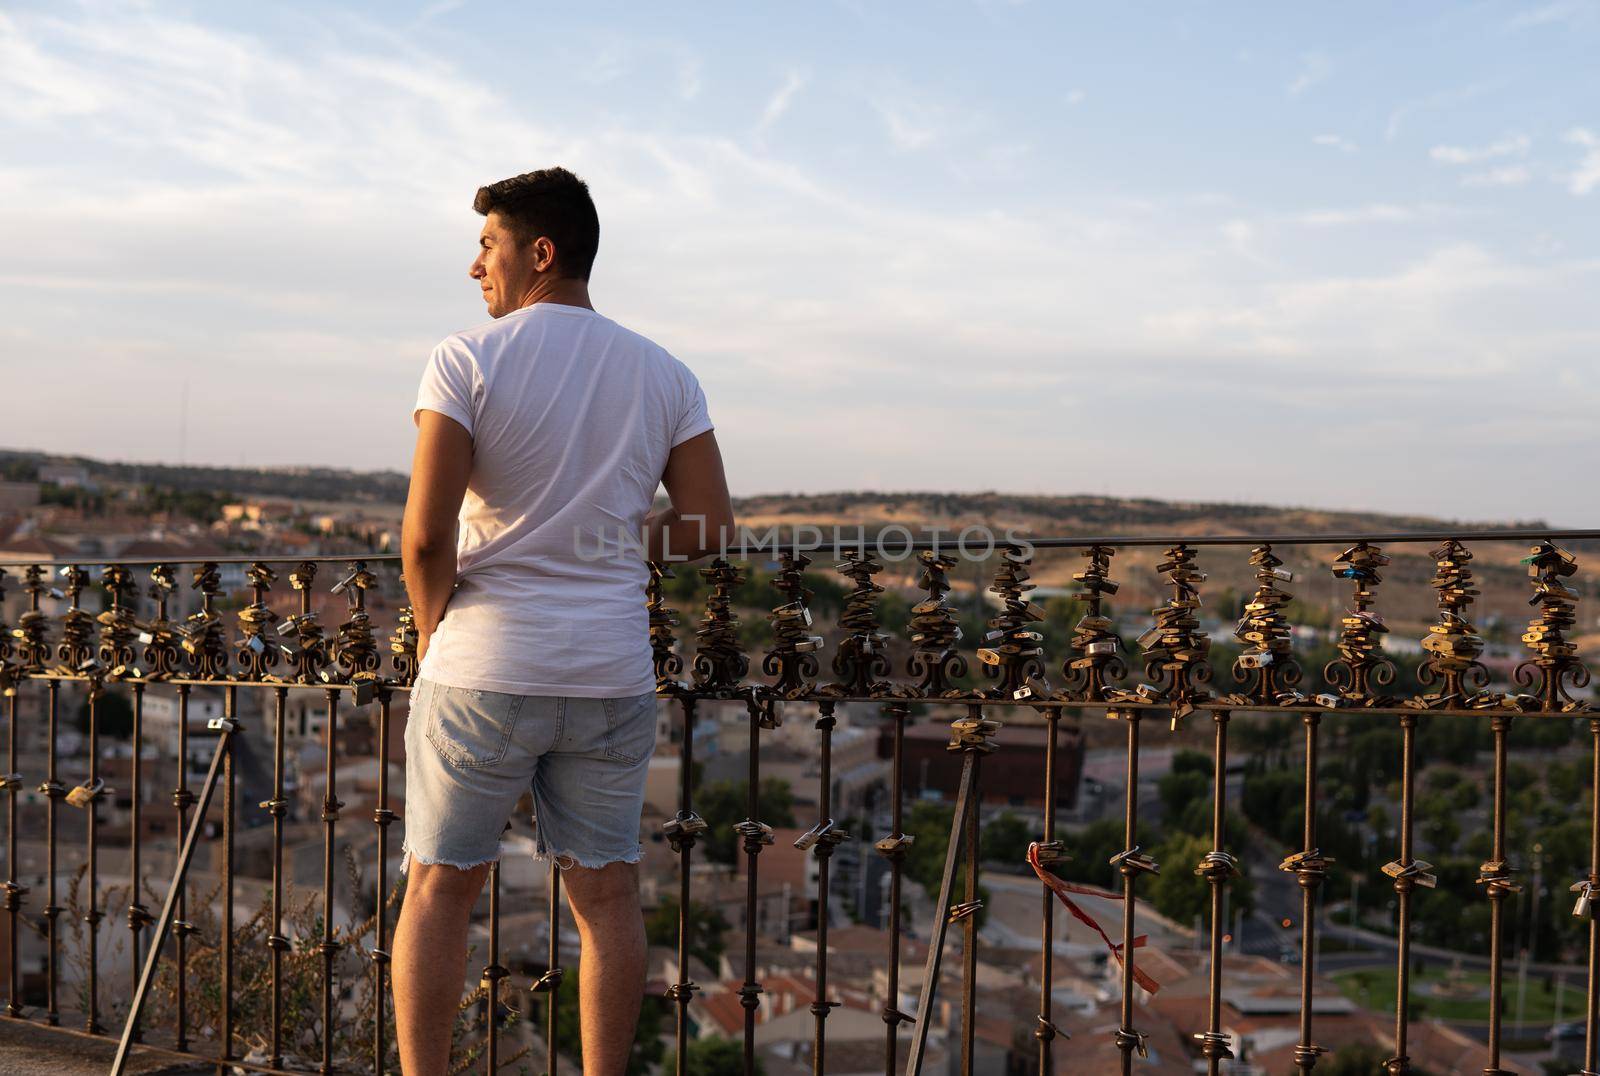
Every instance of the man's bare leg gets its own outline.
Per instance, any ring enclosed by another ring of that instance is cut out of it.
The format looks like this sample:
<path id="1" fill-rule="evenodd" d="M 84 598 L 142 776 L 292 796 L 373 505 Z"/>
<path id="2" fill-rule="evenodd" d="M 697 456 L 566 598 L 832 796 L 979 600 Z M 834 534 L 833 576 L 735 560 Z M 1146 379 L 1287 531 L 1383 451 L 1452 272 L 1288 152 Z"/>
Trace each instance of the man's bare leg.
<path id="1" fill-rule="evenodd" d="M 466 870 L 447 865 L 420 863 L 411 859 L 401 912 L 393 936 L 392 975 L 398 1049 L 404 1076 L 444 1076 L 448 1070 L 452 1027 L 462 996 L 466 965 L 466 937 L 471 913 L 489 873 L 488 863 Z"/>
<path id="2" fill-rule="evenodd" d="M 623 1076 L 630 1055 L 643 995 L 647 946 L 639 897 L 637 864 L 614 862 L 599 868 L 572 867 L 561 872 L 582 944 L 579 980 L 584 1076 Z"/>

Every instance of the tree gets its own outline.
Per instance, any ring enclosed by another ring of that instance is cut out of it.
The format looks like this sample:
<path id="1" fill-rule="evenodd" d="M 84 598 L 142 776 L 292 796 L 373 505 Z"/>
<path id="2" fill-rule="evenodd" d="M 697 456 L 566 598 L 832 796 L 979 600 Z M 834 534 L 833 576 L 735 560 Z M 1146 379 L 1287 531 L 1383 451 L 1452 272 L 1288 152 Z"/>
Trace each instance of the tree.
<path id="1" fill-rule="evenodd" d="M 742 850 L 742 841 L 734 827 L 748 815 L 748 781 L 719 781 L 698 789 L 695 796 L 695 805 L 699 814 L 708 823 L 708 829 L 698 840 L 711 861 L 732 865 Z M 794 798 L 789 783 L 777 778 L 766 778 L 761 781 L 758 792 L 760 821 L 775 827 L 792 827 L 795 823 L 793 811 Z"/>
<path id="2" fill-rule="evenodd" d="M 1121 820 L 1105 819 L 1091 824 L 1080 832 L 1067 838 L 1070 859 L 1058 865 L 1057 872 L 1062 878 L 1110 889 L 1115 883 L 1116 876 L 1109 862 L 1110 857 L 1124 849 L 1124 829 Z"/>
<path id="3" fill-rule="evenodd" d="M 1141 882 L 1141 889 L 1161 913 L 1174 921 L 1185 924 L 1209 914 L 1211 886 L 1206 879 L 1194 873 L 1194 869 L 1211 849 L 1210 839 L 1178 832 L 1156 847 L 1153 854 L 1162 869 L 1160 874 Z M 1253 907 L 1253 888 L 1247 875 L 1242 872 L 1228 883 L 1228 898 L 1232 906 L 1247 915 Z"/>
<path id="4" fill-rule="evenodd" d="M 1006 864 L 1015 868 L 1025 869 L 1028 846 L 1036 837 L 1033 827 L 1007 809 L 983 827 L 980 844 L 981 858 L 987 862 Z"/>
<path id="5" fill-rule="evenodd" d="M 686 1051 L 686 1070 L 696 1076 L 743 1076 L 743 1044 L 717 1035 L 691 1040 Z M 760 1076 L 764 1076 L 764 1068 L 758 1057 L 753 1071 Z"/>
<path id="6" fill-rule="evenodd" d="M 1303 817 L 1303 775 L 1290 769 L 1272 769 L 1247 774 L 1242 795 L 1243 810 L 1248 819 L 1285 843 L 1299 844 L 1298 833 Z"/>
<path id="7" fill-rule="evenodd" d="M 691 900 L 685 917 L 688 934 L 688 953 L 715 970 L 725 949 L 723 936 L 731 927 L 721 912 Z M 669 897 L 649 912 L 645 921 L 648 942 L 653 945 L 676 946 L 678 941 L 679 921 L 679 905 L 676 897 Z"/>
<path id="8" fill-rule="evenodd" d="M 662 1024 L 668 1005 L 665 999 L 646 995 L 643 999 L 625 1076 L 643 1076 L 654 1071 L 667 1052 L 662 1039 Z M 556 1042 L 558 1053 L 581 1063 L 581 1027 L 579 1018 L 579 980 L 581 964 L 567 968 L 558 988 L 558 1012 Z M 536 997 L 528 1017 L 536 1027 L 542 1027 L 542 1001 Z"/>
<path id="9" fill-rule="evenodd" d="M 912 804 L 907 816 L 905 831 L 916 836 L 905 860 L 905 875 L 922 886 L 929 898 L 936 901 L 939 895 L 954 813 L 954 806 L 919 801 Z M 952 883 L 952 903 L 959 902 L 965 892 L 966 866 L 962 856 L 958 860 Z M 984 903 L 977 913 L 977 924 L 980 930 L 986 920 L 989 901 L 987 889 L 981 886 L 981 874 L 977 897 Z M 980 858 L 988 858 L 980 835 Z"/>
<path id="10" fill-rule="evenodd" d="M 954 815 L 953 806 L 925 801 L 915 801 L 906 813 L 905 831 L 914 834 L 916 839 L 907 852 L 905 860 L 905 874 L 936 896 L 943 868 L 949 833 Z"/>
<path id="11" fill-rule="evenodd" d="M 1187 770 L 1175 769 L 1158 780 L 1158 790 L 1165 812 L 1164 818 L 1169 823 L 1183 816 L 1189 805 L 1196 801 L 1209 801 L 1212 782 L 1209 775 Z"/>

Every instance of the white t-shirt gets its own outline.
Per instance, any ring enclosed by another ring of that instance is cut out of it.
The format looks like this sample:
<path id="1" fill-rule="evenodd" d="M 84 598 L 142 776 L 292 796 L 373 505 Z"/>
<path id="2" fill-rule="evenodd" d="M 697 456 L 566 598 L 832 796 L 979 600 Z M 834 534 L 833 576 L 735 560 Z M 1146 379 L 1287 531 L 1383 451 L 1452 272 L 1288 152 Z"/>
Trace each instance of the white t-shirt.
<path id="1" fill-rule="evenodd" d="M 644 593 L 649 573 L 637 540 L 673 446 L 713 428 L 699 381 L 685 364 L 651 341 L 586 308 L 538 302 L 483 325 L 454 334 L 435 347 L 422 377 L 415 408 L 438 411 L 460 423 L 474 438 L 474 464 L 459 516 L 457 583 L 418 674 L 445 685 L 513 693 L 591 697 L 638 695 L 656 686 Z"/>

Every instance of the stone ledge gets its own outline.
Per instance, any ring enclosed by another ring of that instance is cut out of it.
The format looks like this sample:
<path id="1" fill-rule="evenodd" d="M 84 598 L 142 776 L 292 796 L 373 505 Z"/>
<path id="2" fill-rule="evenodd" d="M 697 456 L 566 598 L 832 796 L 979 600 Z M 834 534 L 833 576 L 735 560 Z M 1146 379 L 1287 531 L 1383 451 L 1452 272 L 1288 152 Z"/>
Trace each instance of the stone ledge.
<path id="1" fill-rule="evenodd" d="M 116 1053 L 116 1041 L 90 1038 L 24 1019 L 0 1017 L 0 1076 L 39 1076 L 42 1072 L 55 1076 L 106 1076 Z M 136 1049 L 124 1070 L 131 1076 L 179 1076 L 216 1071 L 216 1065 L 202 1062 L 180 1061 L 169 1056 Z"/>

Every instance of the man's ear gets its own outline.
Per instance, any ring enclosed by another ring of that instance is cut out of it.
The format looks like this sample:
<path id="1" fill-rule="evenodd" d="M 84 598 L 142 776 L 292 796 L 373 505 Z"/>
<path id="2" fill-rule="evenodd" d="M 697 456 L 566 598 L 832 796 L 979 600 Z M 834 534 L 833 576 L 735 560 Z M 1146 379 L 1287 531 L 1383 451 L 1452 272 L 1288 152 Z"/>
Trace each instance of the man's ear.
<path id="1" fill-rule="evenodd" d="M 553 244 L 547 236 L 540 236 L 534 242 L 534 268 L 541 273 L 550 272 L 554 266 L 556 252 Z"/>

